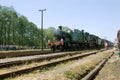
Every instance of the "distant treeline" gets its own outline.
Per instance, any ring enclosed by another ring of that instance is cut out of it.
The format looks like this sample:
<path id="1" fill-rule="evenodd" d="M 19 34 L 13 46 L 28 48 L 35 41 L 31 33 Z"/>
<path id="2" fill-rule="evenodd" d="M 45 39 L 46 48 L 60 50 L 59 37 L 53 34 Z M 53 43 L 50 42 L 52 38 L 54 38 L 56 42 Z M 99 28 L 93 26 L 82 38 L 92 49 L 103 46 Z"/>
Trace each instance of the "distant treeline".
<path id="1" fill-rule="evenodd" d="M 33 23 L 28 21 L 28 20 L 25 16 L 21 15 L 15 11 L 13 7 L 0 6 L 0 45 L 14 45 L 29 46 L 40 46 L 41 44 L 41 30 L 37 28 L 37 26 Z M 45 37 L 46 41 L 45 39 L 44 42 L 45 44 L 47 40 L 48 39 L 49 39 L 45 33 Z"/>

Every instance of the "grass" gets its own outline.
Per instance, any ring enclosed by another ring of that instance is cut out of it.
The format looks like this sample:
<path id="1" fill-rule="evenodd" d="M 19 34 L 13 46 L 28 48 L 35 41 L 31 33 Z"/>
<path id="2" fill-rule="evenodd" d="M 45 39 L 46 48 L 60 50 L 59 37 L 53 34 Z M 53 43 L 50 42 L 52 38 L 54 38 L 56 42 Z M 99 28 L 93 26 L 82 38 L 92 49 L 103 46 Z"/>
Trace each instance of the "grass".
<path id="1" fill-rule="evenodd" d="M 95 68 L 96 65 L 102 60 L 105 55 L 100 55 L 99 58 L 94 59 L 82 65 L 76 67 L 70 70 L 64 72 L 64 74 L 68 79 L 69 80 L 77 80 L 83 78 L 88 72 L 89 74 L 89 70 L 90 71 L 94 68 Z"/>

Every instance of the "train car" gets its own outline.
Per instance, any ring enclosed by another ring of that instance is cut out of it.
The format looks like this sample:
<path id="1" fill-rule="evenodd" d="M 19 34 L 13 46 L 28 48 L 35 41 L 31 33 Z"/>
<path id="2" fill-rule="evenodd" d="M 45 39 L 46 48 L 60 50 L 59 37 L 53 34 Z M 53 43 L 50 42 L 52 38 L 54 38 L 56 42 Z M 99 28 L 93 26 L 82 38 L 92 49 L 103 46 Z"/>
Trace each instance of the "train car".
<path id="1" fill-rule="evenodd" d="M 60 25 L 58 30 L 54 32 L 54 36 L 56 41 L 52 42 L 49 41 L 48 44 L 51 48 L 52 52 L 53 51 L 57 50 L 55 49 L 64 50 L 62 49 L 67 48 L 71 46 L 70 44 L 71 38 L 71 36 L 69 32 L 62 31 L 62 25 L 61 27 Z"/>
<path id="2" fill-rule="evenodd" d="M 88 38 L 89 33 L 84 33 L 84 30 L 81 31 L 76 29 L 73 31 L 66 32 L 62 30 L 62 26 L 59 26 L 59 29 L 54 32 L 54 36 L 56 41 L 52 42 L 49 41 L 48 44 L 51 48 L 52 51 L 55 51 L 56 49 L 63 50 L 69 50 L 74 49 L 72 50 L 81 49 L 85 47 L 83 46 L 88 46 L 89 45 Z"/>
<path id="3" fill-rule="evenodd" d="M 100 48 L 101 47 L 102 39 L 95 35 L 92 34 L 88 36 L 90 36 L 90 41 L 89 42 L 90 48 Z"/>
<path id="4" fill-rule="evenodd" d="M 84 30 L 80 30 L 82 31 L 75 29 L 73 30 L 75 31 L 71 31 L 71 44 L 74 50 L 75 49 L 80 49 L 84 48 L 85 44 L 86 46 L 87 44 L 86 40 L 87 41 L 86 39 L 88 39 L 84 37 L 86 36 L 87 37 L 84 32 Z"/>
<path id="5" fill-rule="evenodd" d="M 68 50 L 72 49 L 75 50 L 73 49 L 84 48 L 82 47 L 88 43 L 87 41 L 89 40 L 84 40 L 88 38 L 87 37 L 88 33 L 84 34 L 84 30 L 81 31 L 76 29 L 74 31 L 70 31 L 68 32 L 62 31 L 62 25 L 61 27 L 60 25 L 58 30 L 54 32 L 54 36 L 56 40 L 55 42 L 48 42 L 48 44 L 51 48 L 52 52 L 53 51 L 56 49 L 64 50 Z"/>
<path id="6" fill-rule="evenodd" d="M 59 29 L 54 32 L 54 36 L 56 41 L 49 41 L 48 44 L 51 48 L 52 51 L 56 51 L 54 50 L 58 49 L 62 51 L 65 50 L 76 50 L 80 49 L 78 50 L 83 49 L 89 49 L 93 48 L 91 49 L 95 48 L 99 49 L 103 47 L 103 42 L 104 44 L 105 40 L 102 39 L 95 35 L 91 34 L 87 33 L 89 32 L 84 32 L 84 30 L 80 30 L 82 31 L 76 29 L 69 31 L 70 32 L 64 31 L 62 30 L 62 26 L 59 26 Z M 109 45 L 113 45 L 112 44 L 110 41 L 105 41 L 107 42 L 108 42 Z"/>
<path id="7" fill-rule="evenodd" d="M 106 47 L 105 46 L 109 47 L 113 47 L 114 46 L 113 42 L 110 41 L 105 39 L 102 39 L 102 48 Z"/>

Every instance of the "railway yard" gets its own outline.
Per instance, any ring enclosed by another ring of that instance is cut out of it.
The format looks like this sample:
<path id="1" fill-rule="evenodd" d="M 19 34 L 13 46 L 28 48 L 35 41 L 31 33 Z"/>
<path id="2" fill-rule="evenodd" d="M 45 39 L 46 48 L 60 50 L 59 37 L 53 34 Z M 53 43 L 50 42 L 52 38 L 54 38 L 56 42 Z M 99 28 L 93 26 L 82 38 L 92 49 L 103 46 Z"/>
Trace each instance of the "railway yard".
<path id="1" fill-rule="evenodd" d="M 88 0 L 70 0 L 72 1 L 61 0 L 57 1 L 57 0 L 50 1 L 50 0 L 45 1 L 43 0 L 32 1 L 22 0 L 16 0 L 14 1 L 10 0 L 6 1 L 4 0 L 0 0 L 0 80 L 120 80 L 120 75 L 119 77 L 120 71 L 120 29 L 119 25 L 120 17 L 120 13 L 119 9 L 120 5 L 118 0 L 107 1 L 105 0 L 92 1 Z"/>
<path id="2" fill-rule="evenodd" d="M 119 68 L 117 62 L 119 62 L 119 59 L 116 53 L 118 52 L 111 49 L 106 50 L 104 49 L 97 50 L 93 49 L 95 50 L 88 50 L 65 52 L 58 52 L 50 53 L 49 50 L 42 53 L 43 52 L 39 52 L 39 54 L 32 54 L 28 55 L 28 54 L 26 51 L 25 53 L 27 53 L 27 55 L 18 56 L 6 57 L 1 57 L 0 62 L 0 80 L 93 80 L 91 79 L 99 80 L 118 80 L 119 78 L 119 75 L 117 79 L 116 74 L 120 73 L 117 71 L 116 66 Z M 113 71 L 117 72 L 117 73 L 112 74 Z M 3 54 L 7 54 L 5 53 L 0 53 Z M 9 54 L 9 53 L 10 52 L 6 53 Z M 23 53 L 25 52 L 21 52 Z"/>

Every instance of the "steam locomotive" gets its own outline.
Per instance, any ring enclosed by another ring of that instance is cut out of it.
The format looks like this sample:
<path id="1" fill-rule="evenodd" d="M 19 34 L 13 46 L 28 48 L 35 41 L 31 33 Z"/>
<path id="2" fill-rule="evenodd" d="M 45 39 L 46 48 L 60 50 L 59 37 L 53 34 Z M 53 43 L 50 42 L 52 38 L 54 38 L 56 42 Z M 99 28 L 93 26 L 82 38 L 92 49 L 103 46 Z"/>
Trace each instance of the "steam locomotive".
<path id="1" fill-rule="evenodd" d="M 89 32 L 84 32 L 84 30 L 80 30 L 82 31 L 76 29 L 75 28 L 73 32 L 72 30 L 67 32 L 68 31 L 63 31 L 62 28 L 62 26 L 57 27 L 60 28 L 54 32 L 54 36 L 56 41 L 49 41 L 48 44 L 51 48 L 52 51 L 55 51 L 57 49 L 62 51 L 65 50 L 72 50 L 85 49 L 89 49 L 93 48 L 91 49 L 95 48 L 99 49 L 103 47 L 104 47 L 104 42 L 107 42 L 110 47 L 111 45 L 112 47 L 113 43 L 107 40 L 99 38 L 98 36 L 91 34 L 87 33 Z"/>

